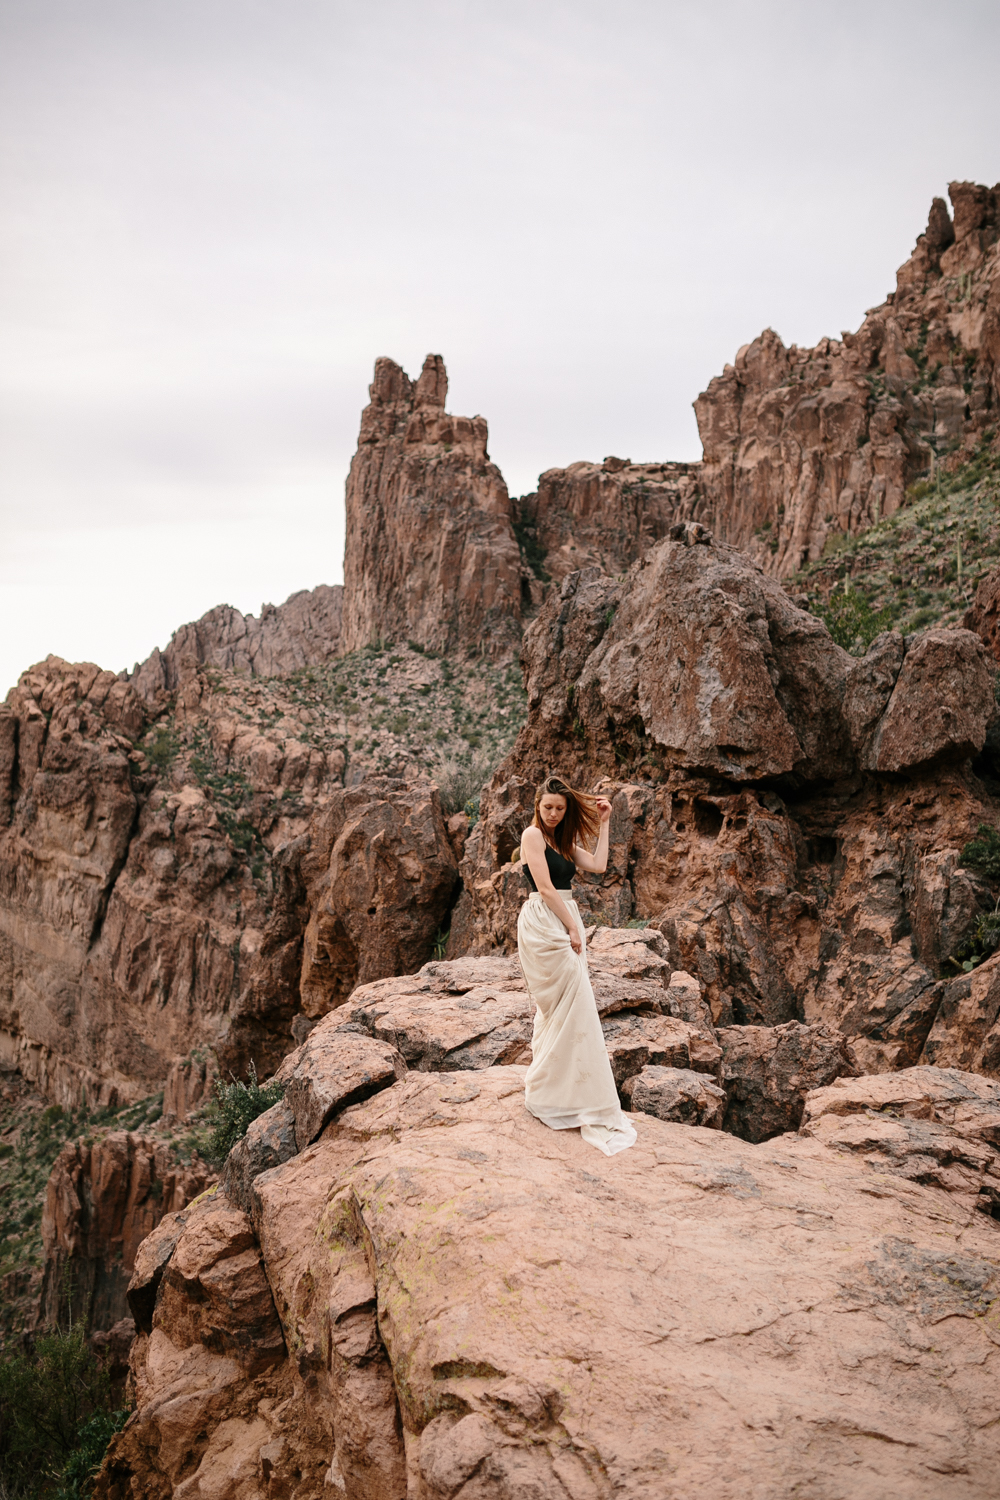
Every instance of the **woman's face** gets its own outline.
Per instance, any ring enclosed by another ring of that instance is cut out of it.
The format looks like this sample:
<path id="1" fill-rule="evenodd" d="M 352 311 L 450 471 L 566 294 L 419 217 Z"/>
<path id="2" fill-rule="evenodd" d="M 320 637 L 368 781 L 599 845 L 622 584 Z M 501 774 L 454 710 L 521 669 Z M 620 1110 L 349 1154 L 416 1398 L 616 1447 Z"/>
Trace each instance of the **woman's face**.
<path id="1" fill-rule="evenodd" d="M 553 832 L 565 815 L 567 805 L 566 798 L 562 795 L 549 793 L 542 796 L 539 806 L 539 815 L 542 823 L 545 828 Z"/>

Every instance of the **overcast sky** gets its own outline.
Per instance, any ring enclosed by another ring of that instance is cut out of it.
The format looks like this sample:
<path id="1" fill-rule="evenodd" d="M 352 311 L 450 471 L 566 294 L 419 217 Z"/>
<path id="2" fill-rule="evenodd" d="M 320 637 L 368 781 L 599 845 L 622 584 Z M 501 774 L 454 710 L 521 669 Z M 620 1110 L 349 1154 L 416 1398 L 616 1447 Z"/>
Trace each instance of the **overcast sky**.
<path id="1" fill-rule="evenodd" d="M 452 411 L 487 416 L 491 451 L 515 494 L 531 489 L 540 470 L 583 458 L 688 459 L 700 456 L 691 400 L 767 324 L 800 345 L 856 325 L 885 294 L 950 178 L 1000 179 L 997 68 L 1000 8 L 993 0 L 743 0 L 493 0 L 0 0 L 0 694 L 47 652 L 129 668 L 181 624 L 223 601 L 247 611 L 342 575 L 343 486 L 375 357 L 389 354 L 415 375 L 428 350 L 446 357 Z"/>

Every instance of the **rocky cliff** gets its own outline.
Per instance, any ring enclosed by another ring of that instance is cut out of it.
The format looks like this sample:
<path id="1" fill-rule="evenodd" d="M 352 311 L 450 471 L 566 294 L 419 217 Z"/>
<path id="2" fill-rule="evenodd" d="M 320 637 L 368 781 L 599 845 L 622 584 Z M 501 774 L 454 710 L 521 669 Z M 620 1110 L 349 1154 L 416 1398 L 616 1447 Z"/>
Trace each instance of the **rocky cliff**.
<path id="1" fill-rule="evenodd" d="M 342 647 L 350 652 L 379 640 L 412 641 L 439 651 L 476 648 L 492 656 L 507 656 L 519 633 L 523 568 L 512 530 L 510 502 L 502 476 L 487 454 L 487 426 L 483 417 L 454 417 L 446 414 L 447 377 L 441 356 L 429 355 L 415 384 L 391 359 L 378 359 L 346 488 L 345 600 Z"/>
<path id="2" fill-rule="evenodd" d="M 195 623 L 182 626 L 162 653 L 158 649 L 128 677 L 137 692 L 146 702 L 156 702 L 160 695 L 173 694 L 201 665 L 263 677 L 287 676 L 299 669 L 324 665 L 339 656 L 344 588 L 323 585 L 294 594 L 281 606 L 264 605 L 259 619 L 224 605 L 210 611 Z"/>
<path id="3" fill-rule="evenodd" d="M 613 798 L 612 856 L 606 876 L 582 883 L 608 1044 L 624 1102 L 637 1111 L 758 1141 L 800 1125 L 806 1095 L 849 1075 L 894 1076 L 919 1064 L 1000 1078 L 999 958 L 969 943 L 996 906 L 996 881 L 963 865 L 962 851 L 981 824 L 1000 828 L 1000 728 L 995 695 L 996 580 L 985 577 L 963 630 L 910 614 L 849 655 L 802 594 L 778 582 L 813 557 L 813 603 L 898 540 L 902 516 L 927 555 L 948 545 L 945 489 L 960 482 L 984 514 L 994 504 L 990 417 L 996 403 L 996 193 L 953 185 L 954 225 L 940 203 L 890 299 L 853 335 L 800 354 L 766 333 L 699 400 L 703 464 L 579 464 L 542 474 L 536 494 L 512 502 L 486 448 L 486 422 L 447 415 L 445 366 L 431 355 L 414 383 L 391 360 L 378 361 L 349 482 L 345 589 L 320 588 L 250 617 L 220 606 L 127 676 L 52 658 L 27 672 L 0 711 L 0 1061 L 62 1107 L 114 1110 L 162 1091 L 180 1119 L 205 1101 L 210 1053 L 224 1071 L 280 1071 L 307 1113 L 268 1137 L 269 1164 L 367 1093 L 418 1072 L 520 1067 L 529 1043 L 529 1006 L 508 961 L 524 877 L 514 860 L 536 779 L 553 765 Z M 120 1314 L 124 1271 L 142 1231 L 206 1180 L 124 1125 L 110 1146 L 67 1144 L 49 1194 L 45 1311 L 54 1316 L 70 1261 L 92 1318 Z M 240 1318 L 206 1345 L 265 1383 L 280 1366 L 284 1401 L 303 1371 L 282 1361 L 288 1332 L 254 1274 L 248 1296 L 267 1356 L 259 1370 Z M 391 1414 L 402 1367 L 367 1343 L 359 1365 L 389 1423 L 373 1439 L 391 1474 L 422 1419 Z M 257 1214 L 247 1165 L 226 1181 L 238 1214 Z M 954 627 L 967 604 L 958 578 L 941 614 Z M 625 957 L 630 924 L 646 924 L 645 958 Z M 332 1079 L 317 1096 L 307 1080 L 314 1053 Z M 241 1218 L 232 1256 L 260 1257 Z M 150 1483 L 165 1489 L 189 1477 L 186 1459 Z M 970 1149 L 936 1159 L 972 1173 Z M 906 485 L 923 472 L 927 490 L 905 507 Z M 913 1165 L 911 1137 L 885 1148 Z M 995 550 L 986 522 L 979 580 Z M 129 1187 L 109 1196 L 107 1162 Z M 511 660 L 521 648 L 526 696 Z"/>
<path id="4" fill-rule="evenodd" d="M 828 1023 L 850 1039 L 857 1065 L 872 1073 L 931 1059 L 1000 1075 L 1000 1043 L 986 967 L 975 982 L 977 1001 L 953 956 L 995 898 L 989 882 L 962 865 L 962 850 L 980 825 L 1000 823 L 995 766 L 986 738 L 997 721 L 992 660 L 976 634 L 933 629 L 909 638 L 886 631 L 860 659 L 835 646 L 824 626 L 746 558 L 691 524 L 657 545 L 620 581 L 592 568 L 568 577 L 526 633 L 523 653 L 530 713 L 514 749 L 486 788 L 462 864 L 464 892 L 453 919 L 449 953 L 511 950 L 524 881 L 514 856 L 538 780 L 552 765 L 613 797 L 610 869 L 600 880 L 581 881 L 580 903 L 600 922 L 650 921 L 668 936 L 674 964 L 702 977 L 715 1021 L 722 1024 Z"/>
<path id="5" fill-rule="evenodd" d="M 536 571 L 560 583 L 567 573 L 594 563 L 611 575 L 624 570 L 676 520 L 697 520 L 752 557 L 769 573 L 784 578 L 821 556 L 831 541 L 859 533 L 899 510 L 909 485 L 959 461 L 995 430 L 1000 399 L 1000 189 L 956 181 L 949 189 L 954 218 L 941 198 L 933 200 L 927 228 L 897 275 L 895 290 L 867 315 L 857 332 L 821 340 L 813 349 L 788 348 L 770 328 L 744 347 L 694 403 L 704 455 L 701 464 L 637 464 L 613 458 L 544 473 L 537 492 L 517 503 Z"/>

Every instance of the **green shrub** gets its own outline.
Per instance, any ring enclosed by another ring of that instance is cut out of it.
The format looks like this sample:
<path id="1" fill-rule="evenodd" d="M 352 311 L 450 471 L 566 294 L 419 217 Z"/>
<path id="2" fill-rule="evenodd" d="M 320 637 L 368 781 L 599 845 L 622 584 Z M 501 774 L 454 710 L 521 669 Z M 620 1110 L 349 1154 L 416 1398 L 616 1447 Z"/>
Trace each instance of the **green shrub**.
<path id="1" fill-rule="evenodd" d="M 211 1108 L 213 1127 L 210 1148 L 215 1161 L 224 1160 L 232 1146 L 245 1135 L 251 1122 L 281 1100 L 284 1094 L 284 1084 L 272 1079 L 262 1087 L 258 1082 L 255 1065 L 252 1061 L 249 1066 L 247 1084 L 235 1079 L 227 1085 L 220 1080 L 215 1083 L 215 1095 Z"/>
<path id="2" fill-rule="evenodd" d="M 9 1500 L 32 1500 L 35 1496 L 57 1495 L 60 1500 L 81 1500 L 90 1493 L 90 1480 L 102 1460 L 111 1436 L 124 1425 L 128 1412 L 112 1411 L 110 1381 L 86 1342 L 82 1324 L 66 1332 L 56 1331 L 39 1336 L 31 1350 L 0 1353 L 0 1491 Z"/>
<path id="3" fill-rule="evenodd" d="M 98 1410 L 79 1428 L 77 1436 L 77 1447 L 65 1465 L 56 1500 L 88 1500 L 92 1493 L 93 1480 L 103 1461 L 112 1437 L 123 1428 L 130 1414 L 126 1407 L 114 1411 Z"/>
<path id="4" fill-rule="evenodd" d="M 544 582 L 549 582 L 549 576 L 544 566 L 547 551 L 538 539 L 537 528 L 526 520 L 514 520 L 512 526 L 523 559 L 536 578 Z"/>
<path id="5" fill-rule="evenodd" d="M 833 640 L 844 649 L 858 656 L 863 656 L 877 635 L 891 627 L 892 613 L 888 608 L 875 613 L 863 595 L 848 585 L 841 593 L 832 593 L 827 604 L 818 606 L 816 612 L 825 624 Z"/>
<path id="6" fill-rule="evenodd" d="M 478 810 L 478 800 L 481 789 L 491 774 L 494 767 L 488 754 L 475 750 L 472 754 L 461 759 L 451 758 L 438 768 L 436 775 L 443 813 L 448 816 L 460 810 L 468 810 L 468 804 L 474 800 Z"/>
<path id="7" fill-rule="evenodd" d="M 171 727 L 159 727 L 153 733 L 151 740 L 145 745 L 144 750 L 148 760 L 161 773 L 169 769 L 179 750 L 179 742 Z"/>
<path id="8" fill-rule="evenodd" d="M 976 838 L 966 843 L 961 852 L 959 863 L 963 867 L 976 870 L 992 881 L 1000 880 L 1000 831 L 985 824 L 979 824 Z"/>

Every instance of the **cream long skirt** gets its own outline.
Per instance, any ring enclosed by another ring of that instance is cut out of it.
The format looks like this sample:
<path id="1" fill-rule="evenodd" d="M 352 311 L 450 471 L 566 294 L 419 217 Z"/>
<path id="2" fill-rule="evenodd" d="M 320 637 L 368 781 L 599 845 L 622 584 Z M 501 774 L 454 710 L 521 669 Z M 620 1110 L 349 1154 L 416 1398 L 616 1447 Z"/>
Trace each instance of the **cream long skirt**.
<path id="1" fill-rule="evenodd" d="M 533 1057 L 525 1082 L 525 1105 L 534 1116 L 553 1129 L 580 1128 L 583 1139 L 609 1156 L 636 1143 L 636 1131 L 620 1106 L 588 971 L 583 924 L 576 904 L 569 891 L 559 891 L 578 926 L 585 950 L 574 954 L 566 928 L 537 893 L 532 893 L 523 905 L 518 920 L 518 953 L 528 991 L 536 1006 L 532 1041 Z"/>

